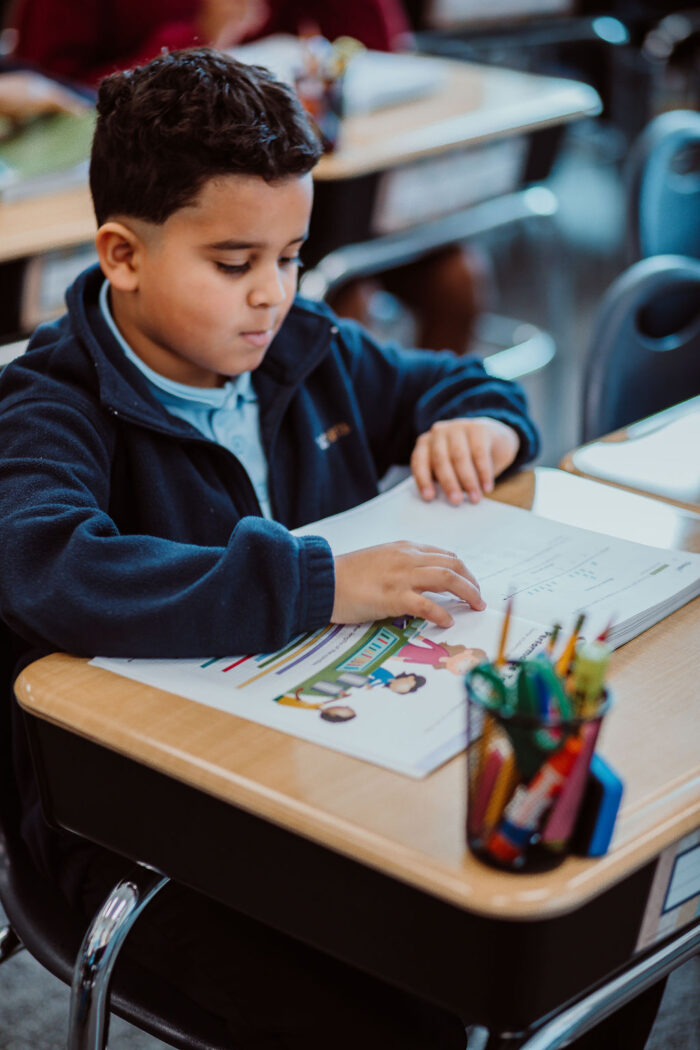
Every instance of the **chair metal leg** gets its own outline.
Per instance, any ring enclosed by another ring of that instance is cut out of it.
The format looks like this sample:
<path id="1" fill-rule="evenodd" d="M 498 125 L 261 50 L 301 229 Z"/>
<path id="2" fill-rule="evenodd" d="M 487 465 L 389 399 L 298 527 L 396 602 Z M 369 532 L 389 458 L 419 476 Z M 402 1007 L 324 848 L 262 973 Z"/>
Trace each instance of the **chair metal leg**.
<path id="1" fill-rule="evenodd" d="M 138 865 L 128 877 L 114 888 L 86 932 L 75 966 L 71 994 L 67 1050 L 103 1050 L 105 1043 L 110 978 L 117 956 L 126 937 L 140 913 L 169 880 L 154 870 Z"/>
<path id="2" fill-rule="evenodd" d="M 24 946 L 10 924 L 0 930 L 0 964 L 8 959 L 17 952 L 23 949 Z"/>
<path id="3" fill-rule="evenodd" d="M 631 964 L 620 974 L 573 1006 L 565 1010 L 542 1026 L 538 1031 L 520 1044 L 520 1050 L 555 1050 L 588 1030 L 682 964 L 700 951 L 700 923 L 690 929 L 639 962 Z"/>

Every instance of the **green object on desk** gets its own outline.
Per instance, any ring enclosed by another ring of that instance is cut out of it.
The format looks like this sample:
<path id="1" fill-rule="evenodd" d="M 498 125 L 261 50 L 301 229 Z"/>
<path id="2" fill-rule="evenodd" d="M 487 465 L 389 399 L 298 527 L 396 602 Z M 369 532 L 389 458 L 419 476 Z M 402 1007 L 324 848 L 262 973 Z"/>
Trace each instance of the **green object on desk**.
<path id="1" fill-rule="evenodd" d="M 54 178 L 60 183 L 66 174 L 86 165 L 89 158 L 96 116 L 95 111 L 90 109 L 78 115 L 60 113 L 41 116 L 24 125 L 18 130 L 0 140 L 0 158 L 14 173 L 12 188 L 13 195 L 18 189 L 30 193 L 32 181 L 40 179 L 41 189 L 52 189 L 57 187 L 50 185 Z"/>
<path id="2" fill-rule="evenodd" d="M 509 665 L 517 670 L 512 681 L 507 681 L 493 664 L 479 664 L 469 674 L 469 686 L 473 697 L 488 710 L 507 734 L 513 747 L 517 766 L 524 779 L 529 779 L 535 775 L 546 758 L 561 748 L 569 732 L 566 725 L 573 715 L 571 704 L 561 681 L 548 661 L 540 656 L 536 658 Z"/>

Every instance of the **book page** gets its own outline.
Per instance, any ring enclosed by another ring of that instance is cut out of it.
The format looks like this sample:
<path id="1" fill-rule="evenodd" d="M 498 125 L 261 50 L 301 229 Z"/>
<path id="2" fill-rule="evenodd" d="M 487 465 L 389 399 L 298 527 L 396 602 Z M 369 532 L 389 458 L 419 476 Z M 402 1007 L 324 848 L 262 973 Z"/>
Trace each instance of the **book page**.
<path id="1" fill-rule="evenodd" d="M 565 637 L 579 609 L 588 611 L 583 635 L 594 638 L 615 614 L 618 645 L 700 590 L 700 555 L 658 549 L 561 524 L 491 500 L 451 507 L 442 496 L 429 504 L 420 499 L 412 479 L 349 511 L 294 531 L 326 537 L 335 555 L 379 543 L 406 538 L 456 551 L 479 580 L 488 608 L 479 613 L 454 598 L 439 596 L 455 620 L 447 631 L 416 618 L 404 617 L 356 625 L 332 625 L 294 638 L 277 653 L 220 655 L 194 660 L 95 659 L 93 664 L 199 702 L 413 776 L 422 776 L 462 749 L 466 742 L 464 674 L 477 663 L 494 659 L 498 650 L 506 597 L 515 595 L 515 610 L 508 636 L 507 657 L 520 660 L 543 648 L 555 619 L 563 624 Z"/>
<path id="2" fill-rule="evenodd" d="M 514 594 L 516 614 L 548 628 L 556 619 L 566 628 L 580 610 L 587 614 L 583 637 L 596 637 L 613 617 L 618 629 L 611 642 L 619 646 L 700 591 L 700 555 L 657 548 L 557 522 L 513 506 L 486 499 L 477 504 L 464 503 L 454 508 L 442 496 L 427 504 L 419 496 L 411 477 L 382 495 L 351 510 L 297 530 L 298 534 L 317 534 L 326 537 L 335 555 L 401 538 L 441 546 L 458 554 L 475 576 L 490 610 L 502 612 L 507 595 Z M 663 610 L 659 616 L 653 612 L 658 606 Z"/>
<path id="3" fill-rule="evenodd" d="M 466 741 L 466 711 L 464 674 L 478 663 L 496 657 L 503 617 L 495 613 L 477 613 L 455 600 L 449 606 L 456 623 L 446 631 L 420 619 L 407 617 L 355 625 L 333 625 L 293 638 L 287 646 L 273 653 L 192 660 L 95 659 L 96 665 L 196 701 L 415 777 L 424 775 L 464 748 Z M 547 637 L 538 625 L 512 617 L 509 633 L 511 655 L 524 657 L 541 648 Z"/>

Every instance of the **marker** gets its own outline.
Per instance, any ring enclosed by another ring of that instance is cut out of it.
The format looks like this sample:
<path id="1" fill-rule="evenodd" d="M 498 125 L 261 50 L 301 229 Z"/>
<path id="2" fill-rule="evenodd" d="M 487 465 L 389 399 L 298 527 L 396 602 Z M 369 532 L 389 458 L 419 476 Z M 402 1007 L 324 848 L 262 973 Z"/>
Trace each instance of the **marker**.
<path id="1" fill-rule="evenodd" d="M 585 614 L 581 613 L 577 618 L 574 628 L 570 636 L 562 653 L 556 663 L 555 668 L 556 673 L 563 679 L 566 679 L 575 650 L 576 644 L 580 631 L 585 619 Z"/>
<path id="2" fill-rule="evenodd" d="M 513 593 L 507 598 L 506 608 L 498 652 L 495 662 L 495 667 L 502 667 L 506 662 L 505 650 L 514 600 Z"/>
<path id="3" fill-rule="evenodd" d="M 576 737 L 569 737 L 561 749 L 544 764 L 529 784 L 519 786 L 504 811 L 502 820 L 486 842 L 486 849 L 495 858 L 506 864 L 513 864 L 525 850 L 540 820 L 560 793 L 582 749 L 582 741 Z"/>
<path id="4" fill-rule="evenodd" d="M 582 746 L 581 750 L 566 781 L 547 818 L 541 838 L 543 845 L 552 852 L 559 853 L 565 849 L 572 833 L 586 786 L 589 767 L 600 728 L 600 721 L 585 723 L 581 728 L 580 735 Z"/>
<path id="5" fill-rule="evenodd" d="M 573 667 L 573 695 L 577 712 L 581 715 L 590 717 L 594 712 L 603 694 L 605 677 L 611 656 L 611 647 L 603 641 L 596 640 L 591 642 L 585 642 L 580 645 L 576 654 Z"/>

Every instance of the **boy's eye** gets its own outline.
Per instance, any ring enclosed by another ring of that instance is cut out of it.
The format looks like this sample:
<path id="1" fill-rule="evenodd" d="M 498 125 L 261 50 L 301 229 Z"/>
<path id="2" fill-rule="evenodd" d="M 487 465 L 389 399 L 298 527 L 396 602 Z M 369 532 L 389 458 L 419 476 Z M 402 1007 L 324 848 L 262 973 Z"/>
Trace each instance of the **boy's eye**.
<path id="1" fill-rule="evenodd" d="M 282 265 L 295 265 L 299 267 L 303 264 L 299 256 L 293 256 L 291 257 L 280 257 L 279 262 Z"/>
<path id="2" fill-rule="evenodd" d="M 249 268 L 249 263 L 237 264 L 228 264 L 217 261 L 216 263 L 217 269 L 221 272 L 228 274 L 239 275 L 245 273 Z"/>

